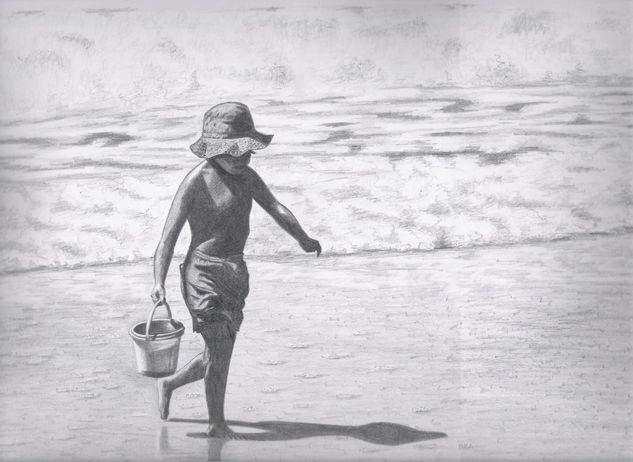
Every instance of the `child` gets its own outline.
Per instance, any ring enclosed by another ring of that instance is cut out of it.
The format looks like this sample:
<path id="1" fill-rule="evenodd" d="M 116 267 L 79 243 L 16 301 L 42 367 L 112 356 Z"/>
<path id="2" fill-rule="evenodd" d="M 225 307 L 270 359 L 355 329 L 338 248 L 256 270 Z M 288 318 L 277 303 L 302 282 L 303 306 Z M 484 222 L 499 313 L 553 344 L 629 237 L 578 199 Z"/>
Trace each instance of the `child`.
<path id="1" fill-rule="evenodd" d="M 202 137 L 190 147 L 192 152 L 205 160 L 187 174 L 179 188 L 172 203 L 154 259 L 154 272 L 155 284 L 150 295 L 154 302 L 165 302 L 164 284 L 176 241 L 185 221 L 189 222 L 192 234 L 188 254 L 180 268 L 183 297 L 193 320 L 193 331 L 201 333 L 206 345 L 202 357 L 198 356 L 175 374 L 158 382 L 160 416 L 167 420 L 171 394 L 177 387 L 204 378 L 209 420 L 208 435 L 223 438 L 236 438 L 236 434 L 227 426 L 224 415 L 224 400 L 229 366 L 235 338 L 243 319 L 242 311 L 249 288 L 249 275 L 243 257 L 243 252 L 249 232 L 249 219 L 253 198 L 286 231 L 297 240 L 304 251 L 321 253 L 320 243 L 307 235 L 291 212 L 276 199 L 256 172 L 248 166 L 254 150 L 264 149 L 271 141 L 273 135 L 264 135 L 256 130 L 248 107 L 242 103 L 226 102 L 215 106 L 205 113 Z"/>

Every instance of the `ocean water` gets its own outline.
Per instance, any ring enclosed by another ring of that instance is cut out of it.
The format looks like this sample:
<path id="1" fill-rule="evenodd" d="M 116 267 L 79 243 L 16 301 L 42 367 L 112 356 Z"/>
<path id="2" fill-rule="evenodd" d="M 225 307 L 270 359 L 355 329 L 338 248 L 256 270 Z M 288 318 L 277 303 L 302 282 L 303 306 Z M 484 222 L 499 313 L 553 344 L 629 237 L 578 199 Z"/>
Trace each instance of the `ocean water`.
<path id="1" fill-rule="evenodd" d="M 0 9 L 0 194 L 0 267 L 4 272 L 147 259 L 153 254 L 172 198 L 182 178 L 199 161 L 187 148 L 200 134 L 202 114 L 211 106 L 225 100 L 241 100 L 250 106 L 259 129 L 276 135 L 271 146 L 253 157 L 252 164 L 282 203 L 293 211 L 310 234 L 321 241 L 326 254 L 344 254 L 377 250 L 410 251 L 555 240 L 592 233 L 630 233 L 633 229 L 631 129 L 633 125 L 633 55 L 631 51 L 631 3 L 624 1 L 583 1 L 575 3 L 573 15 L 568 2 L 373 3 L 363 7 L 303 6 L 260 8 L 207 6 L 122 8 L 80 8 L 70 2 L 25 9 L 20 2 L 4 3 Z M 258 207 L 254 207 L 249 255 L 274 255 L 302 252 Z M 182 256 L 187 246 L 186 228 L 176 251 Z"/>
<path id="2" fill-rule="evenodd" d="M 245 98 L 261 131 L 276 134 L 272 145 L 253 156 L 252 166 L 260 173 L 278 199 L 292 210 L 309 233 L 320 240 L 326 253 L 342 254 L 376 250 L 409 251 L 554 240 L 584 234 L 633 233 L 633 156 L 631 150 L 633 90 L 632 86 L 552 85 L 520 88 L 394 88 L 316 99 Z M 2 126 L 0 168 L 2 194 L 0 263 L 4 271 L 138 260 L 152 256 L 173 196 L 184 175 L 200 161 L 187 148 L 199 136 L 201 117 L 208 105 L 186 103 L 137 111 L 60 112 L 52 117 L 6 120 Z M 255 205 L 247 253 L 257 255 L 299 253 L 301 248 Z M 179 255 L 187 250 L 186 228 L 176 249 Z"/>
<path id="3" fill-rule="evenodd" d="M 0 110 L 22 116 L 26 113 L 49 112 L 81 106 L 84 110 L 116 106 L 131 110 L 190 101 L 206 104 L 226 95 L 258 95 L 265 91 L 276 95 L 335 96 L 334 92 L 394 86 L 503 86 L 532 83 L 606 81 L 614 83 L 633 75 L 633 7 L 628 0 L 521 1 L 477 0 L 462 3 L 443 0 L 421 2 L 365 0 L 355 7 L 343 6 L 345 2 L 319 2 L 279 1 L 275 7 L 253 9 L 252 5 L 266 6 L 264 1 L 206 2 L 163 0 L 152 5 L 135 2 L 136 8 L 112 6 L 108 8 L 81 7 L 71 0 L 28 2 L 5 0 L 0 7 L 0 57 L 3 63 L 0 84 Z"/>

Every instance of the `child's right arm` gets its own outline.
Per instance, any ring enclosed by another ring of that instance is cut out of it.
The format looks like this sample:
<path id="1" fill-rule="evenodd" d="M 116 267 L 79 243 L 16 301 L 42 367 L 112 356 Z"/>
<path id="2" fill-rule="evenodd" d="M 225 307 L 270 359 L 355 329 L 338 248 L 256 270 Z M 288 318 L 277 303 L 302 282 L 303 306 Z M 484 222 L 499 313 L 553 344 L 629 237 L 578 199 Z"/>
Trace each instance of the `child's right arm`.
<path id="1" fill-rule="evenodd" d="M 186 220 L 192 203 L 193 181 L 194 177 L 191 172 L 185 178 L 181 184 L 172 202 L 164 227 L 160 241 L 154 255 L 154 286 L 151 292 L 151 298 L 153 302 L 165 301 L 165 289 L 164 285 L 168 269 L 172 259 L 175 245 L 179 235 Z"/>

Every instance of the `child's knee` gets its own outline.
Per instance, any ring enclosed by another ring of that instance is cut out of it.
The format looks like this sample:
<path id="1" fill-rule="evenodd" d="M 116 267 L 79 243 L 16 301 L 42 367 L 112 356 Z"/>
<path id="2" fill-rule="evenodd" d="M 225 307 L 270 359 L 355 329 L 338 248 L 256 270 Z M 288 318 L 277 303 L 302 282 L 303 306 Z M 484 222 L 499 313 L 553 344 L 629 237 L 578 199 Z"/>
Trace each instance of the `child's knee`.
<path id="1" fill-rule="evenodd" d="M 224 374 L 228 368 L 232 354 L 232 343 L 230 342 L 219 341 L 215 343 L 213 347 L 204 352 L 206 353 L 204 361 L 207 373 L 212 373 Z"/>

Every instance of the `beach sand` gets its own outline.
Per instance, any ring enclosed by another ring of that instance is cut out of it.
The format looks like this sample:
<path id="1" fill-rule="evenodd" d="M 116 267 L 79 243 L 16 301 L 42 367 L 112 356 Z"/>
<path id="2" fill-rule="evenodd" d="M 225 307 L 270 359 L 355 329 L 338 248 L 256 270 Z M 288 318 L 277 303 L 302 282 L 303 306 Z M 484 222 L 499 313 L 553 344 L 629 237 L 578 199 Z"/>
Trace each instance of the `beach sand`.
<path id="1" fill-rule="evenodd" d="M 174 392 L 170 420 L 162 423 L 157 414 L 155 380 L 138 374 L 128 328 L 148 315 L 152 271 L 150 262 L 2 275 L 0 279 L 1 309 L 0 453 L 3 460 L 293 460 L 358 460 L 509 459 L 608 460 L 632 458 L 633 365 L 632 326 L 633 248 L 631 234 L 547 243 L 406 253 L 371 253 L 346 256 L 250 258 L 251 288 L 230 371 L 226 407 L 227 418 L 245 423 L 269 421 L 268 441 L 222 441 L 189 436 L 206 430 L 206 406 L 201 381 Z M 359 439 L 360 425 L 385 421 L 423 431 L 447 433 L 447 437 L 391 446 Z M 200 337 L 192 334 L 190 320 L 181 299 L 175 262 L 168 277 L 167 290 L 175 317 L 188 326 L 181 344 L 180 366 L 203 350 Z M 261 428 L 234 426 L 238 432 L 263 432 Z M 279 421 L 317 425 L 286 424 L 284 438 Z"/>

